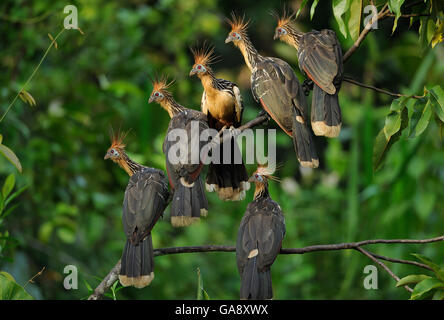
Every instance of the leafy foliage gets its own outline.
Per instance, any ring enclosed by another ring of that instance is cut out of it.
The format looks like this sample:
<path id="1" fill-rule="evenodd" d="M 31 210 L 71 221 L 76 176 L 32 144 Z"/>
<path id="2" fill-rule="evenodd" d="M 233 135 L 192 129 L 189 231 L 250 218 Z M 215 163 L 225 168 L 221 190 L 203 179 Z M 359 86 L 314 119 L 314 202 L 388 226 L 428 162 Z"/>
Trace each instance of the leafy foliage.
<path id="1" fill-rule="evenodd" d="M 434 277 L 422 274 L 420 275 L 410 275 L 403 278 L 398 281 L 397 286 L 401 286 L 411 284 L 415 284 L 415 286 L 410 299 L 415 300 L 420 300 L 431 297 L 435 300 L 444 300 L 444 269 L 424 256 L 417 254 L 413 254 L 416 258 L 426 265 L 432 269 L 434 273 Z"/>
<path id="2" fill-rule="evenodd" d="M 13 277 L 8 273 L 0 270 L 0 300 L 33 300 L 32 296 L 27 293 L 23 287 L 16 283 Z"/>
<path id="3" fill-rule="evenodd" d="M 18 246 L 7 253 L 14 261 L 0 261 L 0 269 L 9 271 L 16 277 L 35 274 L 44 264 L 48 270 L 26 289 L 44 298 L 69 299 L 85 297 L 120 257 L 124 242 L 121 221 L 121 205 L 128 178 L 117 166 L 102 160 L 108 146 L 108 126 L 112 125 L 133 130 L 128 139 L 128 149 L 133 159 L 147 165 L 165 169 L 161 148 L 169 116 L 156 106 L 146 104 L 150 88 L 148 77 L 157 71 L 175 76 L 174 95 L 185 106 L 199 108 L 202 89 L 198 80 L 187 78 L 192 59 L 187 47 L 205 39 L 215 45 L 221 61 L 214 66 L 216 75 L 236 82 L 241 89 L 245 105 L 244 122 L 253 119 L 260 109 L 251 97 L 248 71 L 238 51 L 223 43 L 228 30 L 222 20 L 236 7 L 252 19 L 251 37 L 260 52 L 285 59 L 293 66 L 302 81 L 294 48 L 272 40 L 276 21 L 267 14 L 267 8 L 281 10 L 281 3 L 262 0 L 240 3 L 232 1 L 201 0 L 144 2 L 74 1 L 79 10 L 79 24 L 86 33 L 66 32 L 59 36 L 52 36 L 61 24 L 65 2 L 36 0 L 26 4 L 22 1 L 3 1 L 0 5 L 0 35 L 6 45 L 1 50 L 0 107 L 2 115 L 37 66 L 41 66 L 24 90 L 31 95 L 39 108 L 31 108 L 19 99 L 1 123 L 6 147 L 0 150 L 8 158 L 0 157 L 0 173 L 4 182 L 14 168 L 10 164 L 25 168 L 22 175 L 16 175 L 17 185 L 29 185 L 29 191 L 22 195 L 13 214 L 2 222 L 0 245 L 13 234 Z M 339 139 L 316 138 L 322 169 L 301 171 L 294 156 L 291 141 L 282 133 L 277 136 L 278 161 L 286 164 L 279 173 L 282 183 L 270 183 L 270 194 L 281 206 L 286 216 L 287 232 L 283 247 L 298 247 L 320 243 L 332 243 L 370 238 L 430 237 L 442 233 L 444 204 L 438 200 L 444 196 L 442 168 L 444 164 L 442 102 L 442 81 L 444 73 L 441 8 L 437 0 L 407 8 L 409 0 L 399 6 L 402 14 L 430 14 L 407 19 L 400 16 L 393 33 L 394 16 L 383 19 L 345 65 L 345 72 L 372 85 L 408 95 L 425 93 L 424 99 L 394 98 L 344 83 L 339 94 L 344 121 L 343 130 Z M 338 254 L 282 255 L 272 266 L 275 299 L 344 299 L 362 298 L 399 299 L 408 297 L 405 292 L 394 287 L 391 279 L 381 274 L 381 291 L 364 290 L 361 284 L 362 269 L 369 261 L 348 251 Z M 214 299 L 238 298 L 239 282 L 234 254 L 229 253 L 162 256 L 156 259 L 156 280 L 145 290 L 115 286 L 106 296 L 111 299 L 196 299 L 196 266 L 205 276 L 205 292 Z M 153 238 L 155 248 L 213 243 L 233 245 L 241 217 L 252 194 L 251 190 L 244 202 L 221 202 L 212 194 L 208 194 L 211 210 L 205 222 L 183 230 L 173 229 L 168 222 L 168 215 L 154 227 Z M 363 9 L 370 1 L 315 1 L 302 1 L 297 25 L 302 30 L 335 29 L 345 52 L 363 29 Z M 63 266 L 74 263 L 80 270 L 80 290 L 66 291 L 63 287 Z M 408 254 L 411 247 L 378 247 L 379 254 L 400 257 Z M 425 253 L 436 261 L 444 260 L 444 251 L 432 246 Z M 410 266 L 396 266 L 394 271 L 402 275 L 418 272 Z M 50 50 L 42 64 L 41 59 L 51 44 L 58 50 Z M 287 6 L 298 11 L 297 2 L 290 1 Z M 374 1 L 379 9 L 388 1 Z M 14 206 L 10 199 L 6 211 Z M 267 127 L 276 128 L 271 120 Z"/>

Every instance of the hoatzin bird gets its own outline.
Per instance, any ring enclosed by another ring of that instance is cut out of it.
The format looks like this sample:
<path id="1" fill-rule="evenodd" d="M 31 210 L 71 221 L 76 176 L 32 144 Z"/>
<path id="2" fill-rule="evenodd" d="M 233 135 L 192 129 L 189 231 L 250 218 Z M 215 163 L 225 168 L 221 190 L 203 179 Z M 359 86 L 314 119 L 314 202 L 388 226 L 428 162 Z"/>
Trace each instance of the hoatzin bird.
<path id="1" fill-rule="evenodd" d="M 315 168 L 319 166 L 319 162 L 312 134 L 306 123 L 306 99 L 301 86 L 293 70 L 288 63 L 280 59 L 271 57 L 265 57 L 259 54 L 249 39 L 247 32 L 249 21 L 244 22 L 245 19 L 232 14 L 232 20 L 226 19 L 231 26 L 231 30 L 224 43 L 233 42 L 235 46 L 239 48 L 244 58 L 246 64 L 251 72 L 251 90 L 256 101 L 261 104 L 264 109 L 289 136 L 293 138 L 293 143 L 298 159 L 302 166 Z"/>
<path id="2" fill-rule="evenodd" d="M 241 279 L 240 299 L 270 299 L 273 297 L 271 275 L 270 268 L 280 251 L 285 232 L 285 222 L 283 214 L 279 204 L 272 200 L 268 191 L 268 179 L 273 179 L 271 171 L 266 167 L 259 166 L 251 177 L 249 181 L 255 183 L 254 200 L 248 205 L 245 213 L 242 219 L 238 233 L 236 248 L 236 255 L 238 268 Z"/>
<path id="3" fill-rule="evenodd" d="M 192 49 L 195 62 L 190 72 L 190 76 L 197 75 L 200 79 L 204 90 L 201 102 L 201 111 L 207 115 L 209 127 L 219 131 L 226 126 L 232 129 L 239 127 L 241 123 L 243 110 L 242 99 L 239 88 L 233 82 L 215 77 L 210 65 L 215 60 L 214 49 L 205 46 L 201 49 Z M 234 137 L 227 143 L 231 143 L 231 151 L 230 163 L 223 163 L 223 144 L 219 144 L 213 151 L 218 155 L 219 163 L 210 163 L 206 179 L 206 187 L 209 192 L 216 191 L 220 199 L 225 200 L 243 200 L 245 197 L 245 192 L 249 189 L 248 174 L 243 163 L 235 163 L 235 157 L 242 159 L 239 148 Z"/>
<path id="4" fill-rule="evenodd" d="M 207 116 L 201 112 L 191 109 L 186 108 L 175 101 L 172 95 L 168 90 L 173 81 L 168 83 L 166 77 L 152 80 L 153 86 L 153 90 L 149 99 L 149 103 L 156 102 L 167 111 L 171 118 L 163 145 L 163 151 L 166 157 L 166 165 L 169 181 L 174 193 L 171 208 L 171 222 L 174 227 L 178 227 L 187 226 L 200 220 L 200 216 L 206 216 L 208 211 L 208 204 L 200 176 L 203 164 L 200 160 L 200 152 L 207 141 L 200 141 L 199 135 L 203 130 L 208 129 Z M 170 133 L 175 129 L 181 129 L 186 131 L 187 135 L 186 145 L 182 145 L 178 148 L 187 152 L 185 161 L 171 161 L 169 152 L 173 147 L 184 143 L 181 139 L 177 142 L 170 138 Z M 197 163 L 191 160 L 196 156 L 199 157 Z M 197 130 L 192 131 L 193 125 L 197 125 Z M 198 143 L 192 143 L 192 139 L 197 139 Z"/>
<path id="5" fill-rule="evenodd" d="M 142 288 L 150 284 L 154 277 L 154 255 L 151 232 L 155 224 L 167 207 L 170 194 L 168 190 L 168 182 L 163 171 L 157 169 L 144 166 L 135 162 L 129 158 L 125 151 L 124 136 L 119 134 L 112 136 L 112 142 L 104 158 L 109 159 L 116 163 L 128 173 L 130 179 L 125 191 L 122 220 L 124 229 L 127 239 L 123 252 L 121 260 L 121 269 L 119 273 L 119 280 L 123 286 L 133 286 L 138 288 Z"/>
<path id="6" fill-rule="evenodd" d="M 294 19 L 294 15 L 288 15 L 285 11 L 283 16 L 278 18 L 278 24 L 275 30 L 274 40 L 278 38 L 297 49 L 298 55 L 299 67 L 313 83 L 313 93 L 311 115 L 311 123 L 314 133 L 319 136 L 333 137 L 337 137 L 340 132 L 342 122 L 341 117 L 341 112 L 338 99 L 338 94 L 343 78 L 343 60 L 341 47 L 334 31 L 325 29 L 320 31 L 315 30 L 305 33 L 299 31 L 293 26 Z"/>

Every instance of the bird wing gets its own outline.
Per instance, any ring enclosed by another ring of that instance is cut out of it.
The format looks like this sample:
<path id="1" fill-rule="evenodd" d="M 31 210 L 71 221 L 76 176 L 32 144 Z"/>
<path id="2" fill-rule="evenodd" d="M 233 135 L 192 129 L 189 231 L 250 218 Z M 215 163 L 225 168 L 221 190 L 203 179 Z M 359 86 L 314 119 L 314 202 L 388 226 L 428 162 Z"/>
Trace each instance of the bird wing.
<path id="1" fill-rule="evenodd" d="M 323 30 L 322 32 L 314 31 L 304 34 L 299 45 L 298 55 L 299 65 L 300 69 L 304 71 L 308 77 L 316 83 L 322 89 L 329 94 L 333 94 L 336 92 L 336 88 L 333 82 L 335 78 L 342 69 L 342 53 L 340 45 L 335 34 L 332 30 Z"/>
<path id="2" fill-rule="evenodd" d="M 233 85 L 233 92 L 235 99 L 235 112 L 236 124 L 239 125 L 241 124 L 243 111 L 243 103 L 241 94 L 239 88 L 235 85 Z"/>
<path id="3" fill-rule="evenodd" d="M 257 64 L 256 68 L 251 77 L 252 89 L 253 95 L 257 102 L 260 102 L 265 110 L 278 124 L 288 135 L 291 135 L 293 119 L 293 108 L 299 109 L 299 113 L 305 121 L 306 100 L 300 84 L 292 68 L 283 60 L 276 58 L 267 58 Z"/>
<path id="4" fill-rule="evenodd" d="M 206 102 L 206 94 L 204 89 L 202 96 L 201 103 L 201 109 L 202 113 L 206 114 L 208 113 L 208 109 L 205 102 Z"/>
<path id="5" fill-rule="evenodd" d="M 186 178 L 187 182 L 191 183 L 196 180 L 203 166 L 200 160 L 200 151 L 209 141 L 201 141 L 200 135 L 203 130 L 208 129 L 207 117 L 201 112 L 187 108 L 187 110 L 176 115 L 171 119 L 167 134 L 164 141 L 163 151 L 166 156 L 167 170 L 170 181 L 172 180 L 173 184 L 182 177 Z M 179 137 L 174 134 L 181 131 L 172 131 L 175 129 L 181 129 L 186 131 L 188 135 Z M 170 156 L 180 153 L 181 158 L 176 162 L 170 161 Z"/>
<path id="6" fill-rule="evenodd" d="M 257 255 L 258 259 L 258 266 L 259 270 L 264 270 L 270 267 L 279 253 L 285 233 L 285 226 L 283 214 L 278 204 L 270 199 L 259 202 L 253 202 L 247 207 L 247 211 L 242 220 L 238 235 L 238 239 L 236 249 L 238 268 L 241 275 L 249 257 L 251 258 Z"/>
<path id="7" fill-rule="evenodd" d="M 125 233 L 128 239 L 136 244 L 143 240 L 151 231 L 158 219 L 162 214 L 167 205 L 169 193 L 166 179 L 163 173 L 158 170 L 149 168 L 138 172 L 132 175 L 126 188 L 124 197 L 122 221 Z"/>

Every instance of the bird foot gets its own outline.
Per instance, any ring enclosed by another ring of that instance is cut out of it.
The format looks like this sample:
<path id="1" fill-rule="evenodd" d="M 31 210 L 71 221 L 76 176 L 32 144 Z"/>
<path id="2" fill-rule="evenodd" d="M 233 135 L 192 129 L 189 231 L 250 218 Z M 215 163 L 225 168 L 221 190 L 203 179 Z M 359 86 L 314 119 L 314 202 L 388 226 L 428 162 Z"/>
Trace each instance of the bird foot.
<path id="1" fill-rule="evenodd" d="M 259 112 L 258 117 L 266 116 L 267 119 L 264 124 L 267 125 L 271 118 L 269 114 L 264 110 L 263 110 Z"/>
<path id="2" fill-rule="evenodd" d="M 229 130 L 229 134 L 230 134 L 232 138 L 240 135 L 241 134 L 241 130 L 238 130 L 240 129 L 233 127 L 235 126 L 230 126 Z"/>
<path id="3" fill-rule="evenodd" d="M 305 95 L 308 96 L 311 90 L 313 90 L 314 82 L 312 80 L 306 79 L 302 84 L 302 88 Z"/>

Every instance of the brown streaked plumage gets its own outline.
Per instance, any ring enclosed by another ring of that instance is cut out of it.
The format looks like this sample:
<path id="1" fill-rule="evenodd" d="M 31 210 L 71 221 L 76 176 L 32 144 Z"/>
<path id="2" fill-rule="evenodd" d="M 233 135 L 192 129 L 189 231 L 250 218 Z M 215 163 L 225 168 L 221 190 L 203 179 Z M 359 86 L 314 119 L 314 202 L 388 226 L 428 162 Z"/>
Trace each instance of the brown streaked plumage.
<path id="1" fill-rule="evenodd" d="M 149 102 L 155 102 L 161 105 L 167 111 L 171 118 L 163 145 L 163 151 L 166 157 L 166 165 L 169 181 L 174 193 L 171 208 L 171 222 L 174 227 L 180 227 L 189 225 L 200 220 L 200 216 L 206 216 L 208 211 L 208 204 L 200 177 L 200 173 L 203 167 L 203 162 L 193 163 L 192 160 L 196 155 L 200 158 L 200 151 L 209 141 L 201 141 L 198 137 L 198 143 L 191 143 L 191 139 L 196 138 L 194 134 L 200 134 L 203 130 L 208 129 L 207 116 L 201 112 L 191 109 L 185 107 L 176 102 L 172 95 L 167 89 L 171 83 L 167 82 L 166 77 L 161 77 L 162 81 L 157 79 L 153 80 L 153 90 L 150 96 Z M 185 157 L 185 162 L 178 162 L 170 161 L 170 149 L 182 143 L 187 143 L 178 149 L 188 151 Z M 170 138 L 170 133 L 176 129 L 186 130 L 188 139 L 186 142 L 174 137 Z M 192 129 L 196 123 L 198 132 L 193 132 Z"/>
<path id="2" fill-rule="evenodd" d="M 133 286 L 138 288 L 142 288 L 150 284 L 154 277 L 154 256 L 151 233 L 152 230 L 157 221 L 163 213 L 168 203 L 168 199 L 170 195 L 168 189 L 168 183 L 163 171 L 157 169 L 144 166 L 130 159 L 125 151 L 126 146 L 124 140 L 127 134 L 118 132 L 117 134 L 111 133 L 111 145 L 108 149 L 104 159 L 110 159 L 124 169 L 131 178 L 125 192 L 122 219 L 124 229 L 127 239 L 125 247 L 122 254 L 121 265 L 121 269 L 119 273 L 119 280 L 123 286 Z"/>
<path id="3" fill-rule="evenodd" d="M 278 38 L 282 41 L 294 47 L 298 52 L 299 67 L 301 71 L 305 73 L 309 79 L 314 82 L 311 119 L 312 127 L 316 135 L 331 137 L 337 137 L 340 131 L 342 122 L 341 112 L 338 99 L 338 92 L 341 86 L 343 75 L 343 60 L 341 47 L 334 31 L 330 30 L 313 31 L 305 33 L 298 31 L 294 25 L 294 15 L 285 14 L 279 19 L 275 32 L 274 40 Z"/>
<path id="4" fill-rule="evenodd" d="M 288 63 L 280 59 L 271 57 L 265 57 L 259 54 L 248 37 L 246 27 L 248 24 L 243 22 L 244 19 L 234 15 L 230 24 L 236 28 L 231 30 L 225 42 L 233 42 L 235 46 L 239 48 L 244 57 L 244 59 L 251 72 L 251 90 L 256 101 L 261 104 L 263 108 L 289 136 L 293 138 L 293 143 L 298 159 L 302 166 L 315 168 L 319 166 L 319 162 L 311 131 L 307 126 L 306 121 L 306 100 L 301 86 L 293 70 Z"/>
<path id="5" fill-rule="evenodd" d="M 230 81 L 216 78 L 211 67 L 211 63 L 215 60 L 214 48 L 205 45 L 201 48 L 192 50 L 195 62 L 190 72 L 190 76 L 195 75 L 200 78 L 204 91 L 202 95 L 201 106 L 202 112 L 207 115 L 208 119 L 209 127 L 219 131 L 224 127 L 236 128 L 241 125 L 243 109 L 241 93 L 237 85 Z M 224 144 L 219 145 L 213 150 L 214 154 L 219 154 L 220 164 L 214 163 L 210 163 L 206 181 L 207 191 L 215 191 L 221 200 L 243 200 L 245 196 L 245 192 L 249 189 L 248 176 L 246 169 L 243 163 L 233 163 L 236 157 L 241 158 L 240 151 L 235 139 L 233 137 L 230 142 L 231 163 L 223 163 L 223 156 Z"/>
<path id="6" fill-rule="evenodd" d="M 241 299 L 272 299 L 273 295 L 271 273 L 270 269 L 280 251 L 285 233 L 285 219 L 279 204 L 272 200 L 268 191 L 268 179 L 273 179 L 269 168 L 260 166 L 253 174 L 249 180 L 255 184 L 255 192 L 253 201 L 249 204 L 243 217 L 239 228 L 236 246 L 236 256 L 239 273 L 241 277 L 240 296 Z"/>

